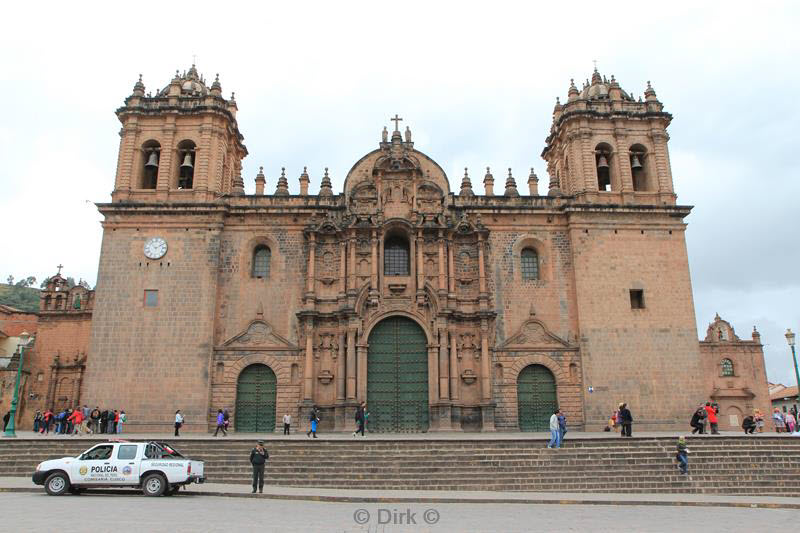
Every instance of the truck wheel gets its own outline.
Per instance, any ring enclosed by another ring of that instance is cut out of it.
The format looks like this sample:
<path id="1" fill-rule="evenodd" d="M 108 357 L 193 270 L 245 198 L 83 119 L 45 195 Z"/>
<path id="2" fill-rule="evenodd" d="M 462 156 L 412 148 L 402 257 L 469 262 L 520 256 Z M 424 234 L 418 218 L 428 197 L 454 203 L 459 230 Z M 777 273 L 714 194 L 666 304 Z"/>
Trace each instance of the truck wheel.
<path id="1" fill-rule="evenodd" d="M 48 494 L 54 496 L 62 495 L 70 489 L 70 483 L 68 477 L 63 472 L 57 472 L 50 475 L 45 482 L 45 489 Z"/>
<path id="2" fill-rule="evenodd" d="M 164 477 L 159 474 L 149 474 L 143 481 L 142 486 L 144 494 L 148 496 L 161 496 L 165 491 L 167 487 L 167 483 Z"/>

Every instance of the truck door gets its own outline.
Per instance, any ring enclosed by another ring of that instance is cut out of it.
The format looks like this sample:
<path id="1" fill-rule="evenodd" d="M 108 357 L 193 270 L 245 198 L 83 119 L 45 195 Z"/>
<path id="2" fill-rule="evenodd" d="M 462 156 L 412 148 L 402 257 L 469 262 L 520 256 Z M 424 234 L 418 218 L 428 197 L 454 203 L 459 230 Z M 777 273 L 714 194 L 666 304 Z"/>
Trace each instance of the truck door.
<path id="1" fill-rule="evenodd" d="M 116 469 L 113 484 L 137 485 L 139 481 L 139 449 L 143 446 L 136 444 L 119 444 L 113 462 Z"/>
<path id="2" fill-rule="evenodd" d="M 114 467 L 112 464 L 112 456 L 114 449 L 114 444 L 100 444 L 80 455 L 76 461 L 72 463 L 71 472 L 72 483 L 85 485 L 98 484 L 109 484 L 108 478 L 112 477 Z"/>

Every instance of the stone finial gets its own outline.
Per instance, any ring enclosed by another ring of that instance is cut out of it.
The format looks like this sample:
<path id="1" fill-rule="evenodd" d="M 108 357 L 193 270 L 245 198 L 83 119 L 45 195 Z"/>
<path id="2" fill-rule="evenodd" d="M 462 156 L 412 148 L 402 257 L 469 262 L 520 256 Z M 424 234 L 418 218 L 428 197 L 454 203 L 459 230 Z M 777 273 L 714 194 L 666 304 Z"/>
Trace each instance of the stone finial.
<path id="1" fill-rule="evenodd" d="M 135 84 L 133 90 L 133 95 L 141 97 L 144 96 L 145 92 L 145 87 L 142 81 L 142 74 L 139 74 L 138 80 Z"/>
<path id="2" fill-rule="evenodd" d="M 529 194 L 532 196 L 538 196 L 538 178 L 535 173 L 534 168 L 531 168 L 530 173 L 528 178 Z"/>
<path id="3" fill-rule="evenodd" d="M 570 86 L 568 92 L 568 102 L 571 102 L 577 99 L 579 95 L 579 91 L 575 85 L 574 80 L 572 77 L 570 80 Z"/>
<path id="4" fill-rule="evenodd" d="M 259 171 L 255 179 L 255 195 L 263 195 L 265 187 L 266 181 L 265 176 L 263 172 L 263 166 L 259 166 Z"/>
<path id="5" fill-rule="evenodd" d="M 235 101 L 235 92 L 232 91 L 231 94 L 230 101 L 233 102 Z"/>
<path id="6" fill-rule="evenodd" d="M 494 196 L 493 188 L 494 180 L 493 176 L 490 171 L 490 167 L 487 166 L 486 173 L 483 181 L 485 189 L 485 196 Z"/>
<path id="7" fill-rule="evenodd" d="M 760 338 L 760 334 L 757 330 L 755 324 L 753 327 L 752 338 L 752 340 L 760 344 L 761 340 Z"/>
<path id="8" fill-rule="evenodd" d="M 328 171 L 328 167 L 325 167 L 323 177 L 321 181 L 320 189 L 319 194 L 321 196 L 333 196 L 332 188 L 332 184 L 329 175 Z"/>
<path id="9" fill-rule="evenodd" d="M 388 143 L 388 130 L 386 126 L 384 126 L 382 133 L 382 142 L 386 143 L 387 141 Z"/>
<path id="10" fill-rule="evenodd" d="M 646 101 L 655 101 L 657 100 L 655 91 L 652 87 L 650 82 L 648 79 L 647 83 L 647 87 L 644 93 Z"/>
<path id="11" fill-rule="evenodd" d="M 285 174 L 285 167 L 282 167 L 280 176 L 277 183 L 275 194 L 275 196 L 288 196 L 289 194 L 288 185 L 288 181 Z"/>
<path id="12" fill-rule="evenodd" d="M 233 180 L 231 194 L 239 196 L 244 194 L 244 182 L 241 173 L 241 166 L 237 164 Z"/>
<path id="13" fill-rule="evenodd" d="M 464 172 L 464 176 L 462 180 L 459 196 L 475 196 L 471 186 L 471 182 L 468 174 L 468 170 L 465 166 Z"/>
<path id="14" fill-rule="evenodd" d="M 309 185 L 310 181 L 309 176 L 307 172 L 307 167 L 304 166 L 303 172 L 301 174 L 299 178 L 300 188 L 300 194 L 304 196 L 308 194 Z"/>
<path id="15" fill-rule="evenodd" d="M 215 79 L 210 89 L 210 93 L 215 96 L 221 96 L 222 92 L 221 84 L 219 80 L 219 74 L 217 73 L 215 77 Z"/>
<path id="16" fill-rule="evenodd" d="M 410 143 L 412 142 L 412 136 L 411 131 L 409 126 L 407 126 L 405 132 L 405 142 Z"/>
<path id="17" fill-rule="evenodd" d="M 508 168 L 508 176 L 506 181 L 504 195 L 507 196 L 514 197 L 519 196 L 519 192 L 518 192 L 514 177 L 513 177 L 511 168 Z"/>
<path id="18" fill-rule="evenodd" d="M 603 80 L 595 65 L 591 80 L 591 84 L 593 85 L 602 83 Z"/>
<path id="19" fill-rule="evenodd" d="M 550 177 L 548 189 L 548 196 L 553 197 L 557 197 L 562 196 L 562 191 L 561 191 L 558 177 L 554 169 L 550 166 L 548 166 L 548 172 Z"/>

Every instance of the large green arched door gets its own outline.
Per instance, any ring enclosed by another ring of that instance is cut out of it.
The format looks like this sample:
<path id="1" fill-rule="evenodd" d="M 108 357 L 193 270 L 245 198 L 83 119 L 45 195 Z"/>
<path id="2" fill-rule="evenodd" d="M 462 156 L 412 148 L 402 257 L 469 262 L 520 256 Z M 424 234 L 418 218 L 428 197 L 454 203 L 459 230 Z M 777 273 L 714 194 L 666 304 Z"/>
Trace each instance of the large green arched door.
<path id="1" fill-rule="evenodd" d="M 373 328 L 368 340 L 369 345 L 367 371 L 367 409 L 369 413 L 367 428 L 375 432 L 412 432 L 427 431 L 429 423 L 427 343 L 426 337 L 420 326 L 410 319 L 402 317 L 392 317 L 382 321 Z"/>
<path id="2" fill-rule="evenodd" d="M 275 428 L 276 404 L 276 377 L 273 371 L 266 364 L 254 364 L 245 368 L 238 377 L 235 416 L 235 427 L 237 431 L 248 432 L 272 432 Z"/>
<path id="3" fill-rule="evenodd" d="M 517 382 L 517 392 L 519 427 L 521 431 L 547 431 L 549 427 L 549 419 L 557 407 L 557 399 L 555 378 L 547 367 L 540 365 L 529 365 L 520 372 Z"/>

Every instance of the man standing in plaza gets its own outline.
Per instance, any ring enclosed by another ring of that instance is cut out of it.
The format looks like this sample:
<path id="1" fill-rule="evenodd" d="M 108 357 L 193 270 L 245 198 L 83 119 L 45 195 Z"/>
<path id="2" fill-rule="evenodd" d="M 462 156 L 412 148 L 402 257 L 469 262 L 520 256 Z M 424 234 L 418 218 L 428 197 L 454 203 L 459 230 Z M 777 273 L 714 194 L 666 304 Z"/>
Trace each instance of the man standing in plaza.
<path id="1" fill-rule="evenodd" d="M 264 447 L 264 440 L 259 440 L 256 447 L 250 452 L 250 460 L 253 470 L 253 488 L 252 493 L 256 493 L 257 487 L 260 493 L 263 493 L 264 477 L 265 464 L 269 456 L 267 451 Z"/>
<path id="2" fill-rule="evenodd" d="M 561 440 L 560 428 L 559 421 L 559 416 L 560 410 L 556 409 L 550 418 L 549 425 L 550 432 L 551 434 L 551 438 L 546 448 L 560 448 Z"/>
<path id="3" fill-rule="evenodd" d="M 291 415 L 287 413 L 283 415 L 284 435 L 289 435 L 290 433 L 291 419 Z"/>
<path id="4" fill-rule="evenodd" d="M 626 403 L 622 403 L 620 407 L 619 416 L 622 425 L 621 432 L 621 437 L 632 437 L 632 426 L 633 418 L 631 413 L 628 408 Z"/>

